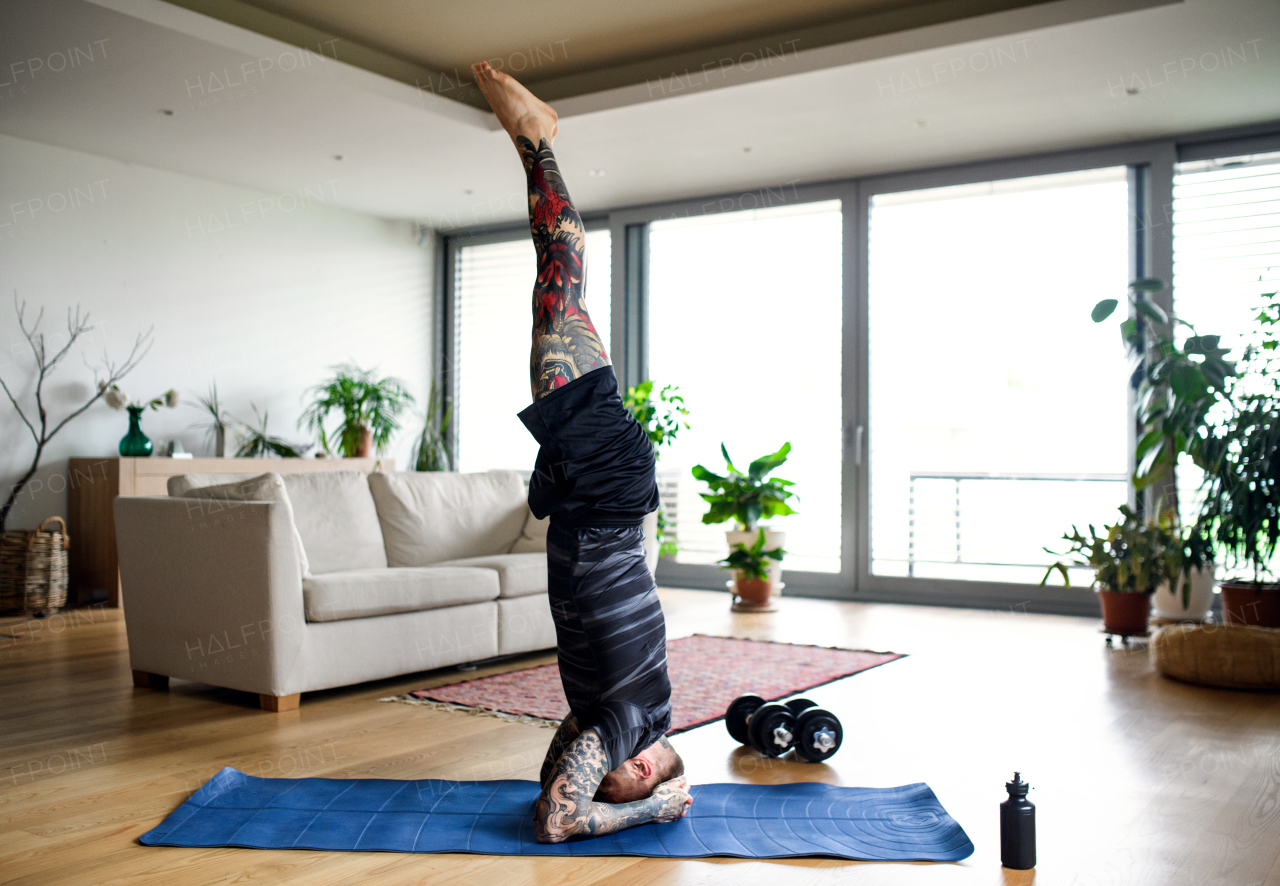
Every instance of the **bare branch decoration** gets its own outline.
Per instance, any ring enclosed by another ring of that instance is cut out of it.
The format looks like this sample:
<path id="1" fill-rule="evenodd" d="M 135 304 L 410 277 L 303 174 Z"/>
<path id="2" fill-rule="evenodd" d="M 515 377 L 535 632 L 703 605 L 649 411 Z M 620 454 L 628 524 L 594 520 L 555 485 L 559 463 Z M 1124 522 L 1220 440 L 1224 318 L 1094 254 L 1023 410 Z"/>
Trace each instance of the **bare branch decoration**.
<path id="1" fill-rule="evenodd" d="M 103 397 L 104 393 L 131 372 L 148 353 L 153 343 L 153 327 L 138 335 L 127 359 L 117 365 L 105 352 L 100 368 L 89 367 L 94 371 L 95 391 L 85 403 L 72 411 L 50 429 L 48 416 L 43 399 L 43 384 L 67 355 L 79 339 L 93 329 L 88 312 L 83 312 L 79 306 L 67 313 L 67 343 L 50 357 L 41 327 L 44 311 L 39 311 L 29 327 L 26 320 L 26 301 L 20 302 L 15 290 L 14 301 L 19 327 L 35 359 L 35 386 L 33 394 L 38 429 L 4 378 L 0 376 L 0 386 L 31 434 L 36 447 L 30 467 L 11 489 L 0 511 L 0 531 L 4 530 L 7 519 L 17 499 L 38 468 L 46 446 L 66 425 Z"/>

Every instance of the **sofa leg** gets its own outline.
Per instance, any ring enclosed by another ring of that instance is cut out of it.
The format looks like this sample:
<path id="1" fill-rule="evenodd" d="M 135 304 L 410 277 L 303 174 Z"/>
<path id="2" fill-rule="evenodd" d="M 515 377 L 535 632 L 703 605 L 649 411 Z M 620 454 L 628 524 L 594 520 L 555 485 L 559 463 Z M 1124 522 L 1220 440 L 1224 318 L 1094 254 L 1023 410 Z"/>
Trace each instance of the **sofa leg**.
<path id="1" fill-rule="evenodd" d="M 297 710 L 300 702 L 300 692 L 291 695 L 275 696 L 267 694 L 259 694 L 260 708 L 265 711 L 278 712 Z"/>
<path id="2" fill-rule="evenodd" d="M 168 675 L 162 675 L 139 670 L 132 670 L 133 686 L 141 688 L 148 688 L 160 690 L 167 690 L 169 679 Z"/>

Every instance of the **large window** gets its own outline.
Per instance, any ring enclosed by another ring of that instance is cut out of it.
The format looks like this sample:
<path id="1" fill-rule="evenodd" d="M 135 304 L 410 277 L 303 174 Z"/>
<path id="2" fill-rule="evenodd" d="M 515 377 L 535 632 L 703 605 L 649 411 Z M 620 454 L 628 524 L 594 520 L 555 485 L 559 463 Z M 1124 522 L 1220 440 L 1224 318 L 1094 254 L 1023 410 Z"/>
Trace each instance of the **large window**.
<path id="1" fill-rule="evenodd" d="M 1102 297 L 1124 298 L 1128 274 L 1127 186 L 1125 167 L 875 195 L 869 219 L 869 417 L 871 572 L 876 575 L 1037 583 L 1051 558 L 1045 553 L 1071 524 L 1107 521 L 1127 499 L 1127 405 L 1125 356 L 1115 324 L 1092 324 L 1089 310 Z"/>
<path id="2" fill-rule="evenodd" d="M 456 387 L 454 410 L 458 433 L 457 468 L 463 472 L 509 469 L 532 472 L 538 446 L 516 416 L 530 403 L 529 368 L 532 292 L 536 274 L 535 251 L 528 235 L 517 239 L 459 248 L 454 282 Z M 610 231 L 589 231 L 586 238 L 588 285 L 585 297 L 588 311 L 610 354 Z"/>
<path id="3" fill-rule="evenodd" d="M 700 522 L 707 507 L 698 494 L 706 489 L 689 472 L 696 463 L 722 473 L 722 441 L 739 468 L 790 441 L 793 455 L 775 475 L 795 482 L 797 515 L 772 521 L 773 527 L 787 531 L 787 569 L 839 573 L 841 566 L 841 430 L 842 218 L 839 200 L 651 223 L 649 231 L 649 371 L 657 386 L 678 384 L 690 410 L 690 427 L 661 458 L 658 475 L 679 545 L 678 562 L 709 564 L 725 555 L 724 525 L 708 527 Z"/>
<path id="4" fill-rule="evenodd" d="M 1222 346 L 1233 350 L 1228 359 L 1238 359 L 1247 345 L 1257 342 L 1260 330 L 1255 321 L 1262 292 L 1275 291 L 1280 284 L 1280 152 L 1258 155 L 1179 163 L 1174 178 L 1173 228 L 1174 242 L 1174 308 L 1177 316 L 1195 325 L 1200 333 L 1222 335 Z M 1178 467 L 1178 498 L 1184 521 L 1191 521 L 1198 509 L 1203 475 L 1184 455 Z"/>

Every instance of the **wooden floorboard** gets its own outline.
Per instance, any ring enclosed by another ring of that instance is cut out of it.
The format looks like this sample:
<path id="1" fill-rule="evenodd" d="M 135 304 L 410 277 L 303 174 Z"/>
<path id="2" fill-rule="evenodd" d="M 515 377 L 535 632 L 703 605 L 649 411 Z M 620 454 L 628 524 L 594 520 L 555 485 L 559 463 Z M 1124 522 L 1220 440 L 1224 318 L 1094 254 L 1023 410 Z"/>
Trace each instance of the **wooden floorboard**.
<path id="1" fill-rule="evenodd" d="M 723 593 L 663 590 L 670 637 L 707 633 L 909 653 L 901 660 L 805 693 L 839 713 L 845 725 L 845 745 L 826 766 L 766 760 L 732 742 L 718 722 L 673 738 L 694 782 L 782 783 L 801 779 L 870 787 L 926 781 L 975 842 L 975 856 L 959 864 L 862 864 L 823 859 L 777 861 L 506 857 L 143 847 L 136 841 L 223 766 L 270 777 L 536 778 L 550 729 L 377 700 L 409 690 L 554 661 L 546 652 L 463 672 L 448 669 L 304 696 L 299 710 L 279 713 L 259 711 L 256 696 L 174 679 L 168 692 L 132 687 L 122 614 L 99 610 L 54 624 L 0 627 L 0 882 L 18 884 L 385 883 L 663 886 L 776 882 L 788 884 L 1202 884 L 1280 886 L 1280 696 L 1191 687 L 1158 677 L 1143 648 L 1107 648 L 1092 619 L 787 598 L 778 614 L 731 614 Z M 1004 871 L 999 865 L 998 806 L 1014 768 L 1024 772 L 1038 806 L 1039 866 L 1033 873 Z"/>

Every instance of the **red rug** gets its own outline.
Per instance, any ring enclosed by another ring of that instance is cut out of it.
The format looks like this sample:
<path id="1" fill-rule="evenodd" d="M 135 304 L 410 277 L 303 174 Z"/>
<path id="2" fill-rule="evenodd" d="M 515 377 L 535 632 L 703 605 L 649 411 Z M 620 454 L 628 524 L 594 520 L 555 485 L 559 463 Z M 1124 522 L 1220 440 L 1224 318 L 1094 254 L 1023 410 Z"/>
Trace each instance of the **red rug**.
<path id="1" fill-rule="evenodd" d="M 842 649 L 700 635 L 668 641 L 668 665 L 672 688 L 672 735 L 722 718 L 730 703 L 740 695 L 751 691 L 769 700 L 786 697 L 901 658 L 901 654 Z M 456 707 L 507 718 L 539 720 L 556 726 L 569 711 L 561 686 L 558 665 L 550 664 L 409 693 L 391 700 Z"/>

